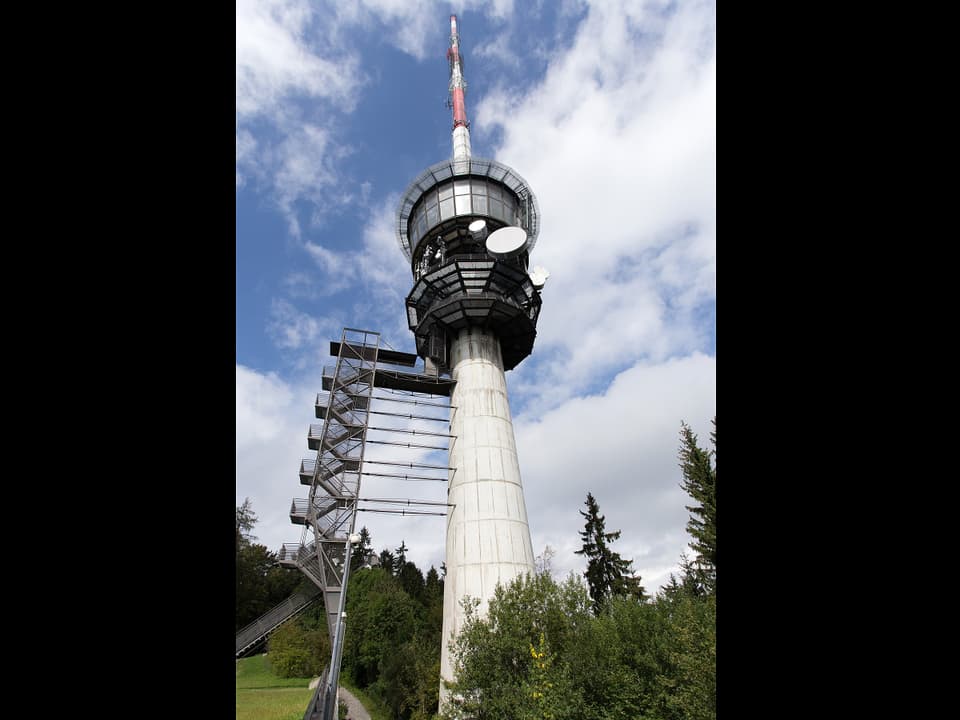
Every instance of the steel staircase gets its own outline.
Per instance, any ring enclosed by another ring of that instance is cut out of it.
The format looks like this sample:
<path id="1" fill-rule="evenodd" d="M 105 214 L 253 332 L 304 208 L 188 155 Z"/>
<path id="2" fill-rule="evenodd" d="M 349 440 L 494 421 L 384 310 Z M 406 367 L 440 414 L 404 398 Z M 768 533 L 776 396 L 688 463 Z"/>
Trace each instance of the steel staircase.
<path id="1" fill-rule="evenodd" d="M 317 459 L 303 459 L 299 472 L 301 484 L 310 486 L 309 497 L 293 499 L 290 511 L 291 522 L 305 527 L 300 546 L 285 544 L 280 554 L 280 562 L 303 571 L 319 589 L 324 599 L 330 635 L 333 642 L 339 608 L 347 537 L 354 529 L 360 485 L 360 475 L 369 424 L 369 407 L 375 380 L 380 341 L 378 333 L 344 328 L 338 348 L 337 362 L 333 370 L 323 369 L 323 388 L 328 391 L 321 405 L 321 394 L 317 396 L 316 414 L 324 423 L 310 425 L 307 437 L 308 448 L 317 451 Z"/>
<path id="2" fill-rule="evenodd" d="M 296 592 L 263 615 L 236 633 L 236 657 L 239 658 L 249 654 L 257 648 L 274 630 L 312 605 L 320 597 L 320 590 L 314 587 L 308 587 L 303 590 Z"/>

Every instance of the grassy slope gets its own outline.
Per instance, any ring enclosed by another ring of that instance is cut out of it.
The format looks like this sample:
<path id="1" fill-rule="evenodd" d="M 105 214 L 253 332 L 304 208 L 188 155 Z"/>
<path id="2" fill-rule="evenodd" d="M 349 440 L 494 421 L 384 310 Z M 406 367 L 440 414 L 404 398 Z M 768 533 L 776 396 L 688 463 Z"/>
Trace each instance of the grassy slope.
<path id="1" fill-rule="evenodd" d="M 236 684 L 236 720 L 302 720 L 303 714 L 314 691 L 308 688 L 310 678 L 279 678 L 272 671 L 264 654 L 239 660 L 237 665 Z"/>

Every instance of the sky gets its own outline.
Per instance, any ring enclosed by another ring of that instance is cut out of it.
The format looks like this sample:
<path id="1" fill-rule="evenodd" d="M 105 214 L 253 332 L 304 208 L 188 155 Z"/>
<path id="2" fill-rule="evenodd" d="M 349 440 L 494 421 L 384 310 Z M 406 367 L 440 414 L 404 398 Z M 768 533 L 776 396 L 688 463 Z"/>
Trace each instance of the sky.
<path id="1" fill-rule="evenodd" d="M 649 593 L 664 585 L 690 543 L 678 456 L 681 422 L 688 423 L 706 448 L 716 404 L 716 11 L 715 2 L 603 0 L 444 2 L 429 0 L 237 0 L 236 35 L 236 504 L 248 497 L 259 519 L 253 534 L 272 550 L 300 540 L 301 528 L 289 522 L 290 499 L 308 494 L 297 475 L 301 459 L 316 456 L 305 444 L 324 365 L 334 363 L 328 345 L 347 327 L 378 331 L 389 348 L 415 353 L 403 306 L 414 281 L 395 234 L 396 205 L 407 186 L 423 169 L 452 156 L 448 79 L 449 14 L 458 15 L 473 155 L 506 163 L 528 182 L 539 200 L 541 229 L 530 263 L 549 269 L 534 352 L 506 375 L 534 553 L 552 549 L 551 570 L 557 578 L 586 569 L 579 549 L 586 493 L 595 495 L 608 530 L 623 533 L 611 547 L 632 563 Z M 367 525 L 376 551 L 406 543 L 409 556 L 423 571 L 444 561 L 444 518 L 405 518 L 364 513 L 356 526 Z M 364 479 L 362 495 L 444 500 L 444 484 Z"/>

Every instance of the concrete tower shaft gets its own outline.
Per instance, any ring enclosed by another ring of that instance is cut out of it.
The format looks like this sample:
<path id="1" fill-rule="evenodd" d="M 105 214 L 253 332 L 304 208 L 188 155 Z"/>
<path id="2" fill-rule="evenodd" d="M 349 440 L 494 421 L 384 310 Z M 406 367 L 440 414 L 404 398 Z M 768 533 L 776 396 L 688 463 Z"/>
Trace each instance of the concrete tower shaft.
<path id="1" fill-rule="evenodd" d="M 452 442 L 449 457 L 451 470 L 448 488 L 448 501 L 452 506 L 447 517 L 446 566 L 441 661 L 441 678 L 453 679 L 452 659 L 447 649 L 448 642 L 462 629 L 465 615 L 459 601 L 467 595 L 480 600 L 479 612 L 484 613 L 496 587 L 534 570 L 534 560 L 499 341 L 493 331 L 472 327 L 460 331 L 451 342 L 450 363 L 455 384 L 450 404 L 455 408 L 451 420 Z"/>

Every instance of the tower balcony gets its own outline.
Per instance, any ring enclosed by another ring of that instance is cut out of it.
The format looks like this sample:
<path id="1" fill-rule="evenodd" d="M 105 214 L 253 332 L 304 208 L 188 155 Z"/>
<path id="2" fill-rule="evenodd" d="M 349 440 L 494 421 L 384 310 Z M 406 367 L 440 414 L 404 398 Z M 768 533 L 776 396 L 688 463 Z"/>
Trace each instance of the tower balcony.
<path id="1" fill-rule="evenodd" d="M 313 486 L 315 476 L 317 483 L 324 491 L 333 496 L 348 495 L 355 494 L 356 489 L 359 485 L 359 470 L 361 464 L 359 458 L 346 456 L 340 459 L 333 455 L 326 457 L 317 472 L 317 459 L 306 458 L 302 460 L 299 473 L 301 484 L 307 486 Z"/>
<path id="2" fill-rule="evenodd" d="M 511 369 L 531 353 L 536 335 L 536 325 L 542 301 L 529 276 L 524 270 L 509 263 L 489 258 L 472 256 L 468 259 L 458 258 L 420 277 L 406 300 L 409 327 L 415 334 L 418 354 L 445 360 L 445 340 L 467 326 L 479 326 L 493 329 L 500 341 L 505 371 Z"/>
<path id="3" fill-rule="evenodd" d="M 290 519 L 293 524 L 302 525 L 307 525 L 309 520 L 308 516 L 309 504 L 309 499 L 294 498 L 292 501 L 290 512 Z"/>
<path id="4" fill-rule="evenodd" d="M 320 521 L 343 504 L 343 501 L 323 493 L 319 493 L 315 496 L 312 515 L 309 498 L 294 498 L 291 505 L 290 518 L 292 523 L 305 526 L 314 521 Z"/>
<path id="5" fill-rule="evenodd" d="M 316 469 L 317 462 L 315 458 L 306 458 L 302 460 L 299 472 L 301 484 L 306 485 L 312 485 L 313 479 Z"/>
<path id="6" fill-rule="evenodd" d="M 277 554 L 278 561 L 281 566 L 294 568 L 299 567 L 298 561 L 301 557 L 303 548 L 300 543 L 284 543 Z"/>
<path id="7" fill-rule="evenodd" d="M 310 424 L 307 438 L 309 450 L 319 450 L 323 432 L 324 424 Z"/>

